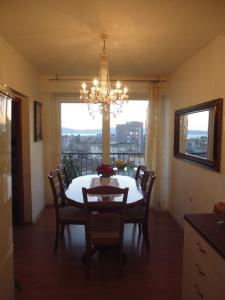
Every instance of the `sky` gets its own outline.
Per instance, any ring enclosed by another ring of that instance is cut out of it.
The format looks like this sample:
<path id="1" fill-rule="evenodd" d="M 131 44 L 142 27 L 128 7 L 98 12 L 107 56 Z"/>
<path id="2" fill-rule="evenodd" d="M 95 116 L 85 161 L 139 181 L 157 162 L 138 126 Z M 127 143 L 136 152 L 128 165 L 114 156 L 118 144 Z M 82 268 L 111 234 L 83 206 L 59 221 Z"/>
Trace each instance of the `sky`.
<path id="1" fill-rule="evenodd" d="M 188 114 L 188 130 L 193 130 L 208 131 L 208 125 L 209 111 L 207 110 L 208 111 L 203 111 L 195 113 Z"/>
<path id="2" fill-rule="evenodd" d="M 99 115 L 93 119 L 89 116 L 88 108 L 87 104 L 77 103 L 61 103 L 61 126 L 63 127 L 75 129 L 96 129 L 102 127 L 102 119 L 101 115 Z M 116 127 L 116 124 L 123 124 L 130 121 L 137 121 L 144 122 L 145 120 L 148 101 L 128 101 L 128 104 L 123 104 L 122 113 L 115 118 L 111 117 L 111 123 L 110 127 Z"/>

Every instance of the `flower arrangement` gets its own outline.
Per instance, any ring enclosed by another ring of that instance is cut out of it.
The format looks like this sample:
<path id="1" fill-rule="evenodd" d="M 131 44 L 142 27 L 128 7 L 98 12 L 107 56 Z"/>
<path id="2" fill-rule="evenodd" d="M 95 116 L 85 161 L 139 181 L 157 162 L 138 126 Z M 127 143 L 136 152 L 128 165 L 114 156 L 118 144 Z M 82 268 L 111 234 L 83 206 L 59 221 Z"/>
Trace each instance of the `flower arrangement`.
<path id="1" fill-rule="evenodd" d="M 115 172 L 112 166 L 105 164 L 101 164 L 103 165 L 99 165 L 96 170 L 98 175 L 102 175 L 102 177 L 109 177 L 115 175 Z"/>
<path id="2" fill-rule="evenodd" d="M 129 164 L 126 162 L 121 161 L 123 160 L 115 160 L 115 162 L 114 162 L 116 167 L 117 167 L 118 170 L 124 170 L 124 168 Z"/>

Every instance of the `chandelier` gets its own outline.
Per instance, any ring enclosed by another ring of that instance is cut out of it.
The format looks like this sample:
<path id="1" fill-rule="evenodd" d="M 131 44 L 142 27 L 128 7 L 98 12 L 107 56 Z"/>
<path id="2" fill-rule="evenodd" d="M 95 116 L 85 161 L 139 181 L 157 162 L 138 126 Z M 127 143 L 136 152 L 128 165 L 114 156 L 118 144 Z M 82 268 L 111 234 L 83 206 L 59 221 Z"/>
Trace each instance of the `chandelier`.
<path id="1" fill-rule="evenodd" d="M 101 113 L 108 110 L 109 105 L 110 107 L 110 112 L 114 117 L 122 111 L 122 106 L 124 102 L 127 102 L 128 98 L 127 91 L 128 91 L 127 87 L 121 88 L 121 83 L 118 81 L 116 82 L 115 89 L 112 89 L 110 85 L 108 66 L 106 51 L 105 42 L 108 36 L 106 33 L 102 33 L 100 36 L 103 41 L 103 48 L 102 53 L 100 56 L 100 69 L 98 79 L 93 79 L 93 85 L 89 91 L 85 82 L 83 82 L 82 87 L 80 91 L 80 98 L 83 102 L 88 104 L 88 108 L 90 115 L 94 118 L 96 112 L 95 108 L 97 107 L 97 111 Z"/>

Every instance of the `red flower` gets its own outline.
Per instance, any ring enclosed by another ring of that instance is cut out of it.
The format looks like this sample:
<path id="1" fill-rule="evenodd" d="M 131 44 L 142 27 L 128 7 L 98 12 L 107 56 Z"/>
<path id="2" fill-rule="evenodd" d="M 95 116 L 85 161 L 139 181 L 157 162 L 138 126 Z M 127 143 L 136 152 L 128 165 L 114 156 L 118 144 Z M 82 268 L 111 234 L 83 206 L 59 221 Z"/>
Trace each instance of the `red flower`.
<path id="1" fill-rule="evenodd" d="M 112 166 L 105 164 L 101 164 L 103 165 L 98 166 L 96 170 L 98 175 L 109 176 L 107 177 L 115 175 L 115 172 Z"/>

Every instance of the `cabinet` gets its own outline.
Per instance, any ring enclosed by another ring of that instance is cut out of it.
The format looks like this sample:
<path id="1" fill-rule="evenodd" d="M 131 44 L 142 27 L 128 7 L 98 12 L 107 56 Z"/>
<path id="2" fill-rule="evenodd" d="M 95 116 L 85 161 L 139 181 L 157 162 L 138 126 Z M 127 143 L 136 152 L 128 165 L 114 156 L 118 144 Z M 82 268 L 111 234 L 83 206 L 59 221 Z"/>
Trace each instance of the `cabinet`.
<path id="1" fill-rule="evenodd" d="M 194 300 L 198 299 L 215 300 L 225 300 L 225 259 L 205 238 L 201 233 L 201 231 L 207 230 L 206 221 L 202 229 L 198 224 L 194 227 L 186 219 L 184 229 L 184 239 L 183 262 L 183 277 L 182 296 L 182 300 Z M 223 243 L 225 240 L 225 227 L 224 230 Z M 216 223 L 215 221 L 215 226 L 219 226 Z"/>

